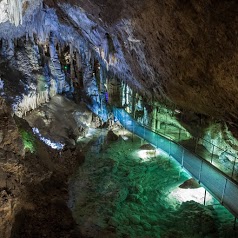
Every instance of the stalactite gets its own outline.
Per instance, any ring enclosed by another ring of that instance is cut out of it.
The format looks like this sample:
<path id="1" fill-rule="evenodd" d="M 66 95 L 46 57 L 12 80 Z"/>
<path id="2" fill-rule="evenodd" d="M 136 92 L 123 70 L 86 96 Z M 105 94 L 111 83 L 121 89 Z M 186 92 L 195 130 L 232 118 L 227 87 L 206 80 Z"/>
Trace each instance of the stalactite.
<path id="1" fill-rule="evenodd" d="M 78 81 L 79 86 L 82 86 L 83 88 L 82 81 L 83 83 L 82 78 L 82 59 L 80 54 L 77 50 L 76 52 L 76 74 Z"/>
<path id="2" fill-rule="evenodd" d="M 103 54 L 103 59 L 107 61 L 108 63 L 109 61 L 109 46 L 108 39 L 109 35 L 110 34 L 106 33 L 103 41 L 102 48 L 103 46 L 103 52 L 102 50 Z"/>
<path id="3" fill-rule="evenodd" d="M 57 85 L 54 79 L 51 79 L 51 84 L 50 82 L 51 85 L 49 94 L 51 98 L 57 94 Z"/>
<path id="4" fill-rule="evenodd" d="M 82 69 L 82 62 L 81 64 L 82 60 L 80 53 L 77 51 L 76 52 L 76 62 L 77 70 L 81 71 Z"/>
<path id="5" fill-rule="evenodd" d="M 41 105 L 47 102 L 49 102 L 49 94 L 47 90 L 45 90 L 33 95 L 24 95 L 24 96 L 20 103 L 15 107 L 14 112 L 17 116 L 21 117 L 26 115 L 26 113 L 30 111 L 35 109 Z"/>
<path id="6" fill-rule="evenodd" d="M 62 55 L 62 51 L 61 44 L 59 43 L 57 44 L 58 48 L 58 56 L 61 57 Z"/>
<path id="7" fill-rule="evenodd" d="M 65 82 L 65 75 L 61 68 L 61 66 L 57 53 L 54 43 L 54 41 L 53 36 L 50 41 L 49 48 L 51 60 L 51 62 L 49 66 L 51 70 L 51 73 L 53 77 L 56 81 L 57 85 L 57 93 L 62 93 L 65 89 L 64 87 L 66 83 Z"/>
<path id="8" fill-rule="evenodd" d="M 22 0 L 8 0 L 8 4 L 9 8 L 8 7 L 9 13 L 9 18 L 11 23 L 15 24 L 15 26 L 19 26 L 17 25 L 22 24 Z"/>
<path id="9" fill-rule="evenodd" d="M 104 91 L 104 71 L 102 66 L 100 64 L 100 78 L 99 91 L 102 92 Z"/>
<path id="10" fill-rule="evenodd" d="M 34 26 L 33 30 L 37 35 L 39 41 L 43 44 L 47 43 L 49 41 L 49 37 L 50 31 L 49 27 L 44 24 L 41 23 L 44 23 L 46 20 L 47 12 L 45 11 L 37 11 L 39 12 L 34 15 L 35 28 Z"/>
<path id="11" fill-rule="evenodd" d="M 32 68 L 32 70 L 40 70 L 39 62 L 40 56 L 39 49 L 38 45 L 37 45 L 33 43 L 27 42 L 25 46 L 28 57 L 28 58 L 30 61 Z"/>
<path id="12" fill-rule="evenodd" d="M 75 78 L 74 63 L 74 51 L 72 43 L 70 43 L 70 71 L 71 83 L 72 85 L 72 80 L 76 79 Z"/>
<path id="13" fill-rule="evenodd" d="M 13 55 L 14 57 L 14 40 L 10 39 L 8 39 L 7 44 L 8 45 L 7 50 L 7 56 L 11 58 Z"/>

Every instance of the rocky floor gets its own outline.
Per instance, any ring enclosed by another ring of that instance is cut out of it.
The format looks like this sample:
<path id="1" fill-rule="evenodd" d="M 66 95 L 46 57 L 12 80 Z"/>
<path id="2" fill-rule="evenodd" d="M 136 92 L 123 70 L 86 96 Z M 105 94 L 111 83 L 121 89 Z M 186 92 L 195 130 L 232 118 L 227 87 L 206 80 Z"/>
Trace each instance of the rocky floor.
<path id="1" fill-rule="evenodd" d="M 190 183 L 189 175 L 182 171 L 178 164 L 161 151 L 156 152 L 156 154 L 148 152 L 142 153 L 141 145 L 145 142 L 123 130 L 120 134 L 118 141 L 111 141 L 102 133 L 98 139 L 92 142 L 85 155 L 85 162 L 79 169 L 71 179 L 70 186 L 70 196 L 69 205 L 72 209 L 74 218 L 77 223 L 81 233 L 87 237 L 128 237 L 143 238 L 147 237 L 180 238 L 198 238 L 237 237 L 237 232 L 233 230 L 233 216 L 227 211 L 216 201 L 212 197 L 207 195 L 206 206 L 203 205 L 204 197 L 204 191 Z"/>

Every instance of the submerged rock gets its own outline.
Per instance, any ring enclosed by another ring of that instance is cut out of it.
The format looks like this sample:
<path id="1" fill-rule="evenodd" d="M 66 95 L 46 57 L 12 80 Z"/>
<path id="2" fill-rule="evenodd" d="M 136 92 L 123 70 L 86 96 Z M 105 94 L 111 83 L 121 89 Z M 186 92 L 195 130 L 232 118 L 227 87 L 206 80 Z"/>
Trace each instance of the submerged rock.
<path id="1" fill-rule="evenodd" d="M 155 150 L 156 148 L 150 144 L 142 144 L 144 145 L 140 146 L 140 149 L 143 150 Z"/>
<path id="2" fill-rule="evenodd" d="M 111 130 L 110 130 L 107 135 L 107 140 L 110 141 L 117 141 L 119 137 Z"/>
<path id="3" fill-rule="evenodd" d="M 189 189 L 195 189 L 201 187 L 199 183 L 193 178 L 192 178 L 188 180 L 187 180 L 182 184 L 178 187 L 180 188 Z"/>

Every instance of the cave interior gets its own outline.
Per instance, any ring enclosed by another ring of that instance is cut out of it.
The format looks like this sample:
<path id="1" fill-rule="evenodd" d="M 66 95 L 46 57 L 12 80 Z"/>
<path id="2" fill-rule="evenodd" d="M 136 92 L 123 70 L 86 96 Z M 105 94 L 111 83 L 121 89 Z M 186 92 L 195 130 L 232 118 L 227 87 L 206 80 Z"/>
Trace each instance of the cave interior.
<path id="1" fill-rule="evenodd" d="M 238 66 L 238 3 L 234 0 L 191 0 L 187 1 L 169 0 L 143 0 L 139 1 L 109 0 L 0 0 L 0 220 L 0 238 L 27 238 L 126 237 L 199 238 L 206 237 L 237 238 L 238 234 L 236 227 L 238 186 Z"/>

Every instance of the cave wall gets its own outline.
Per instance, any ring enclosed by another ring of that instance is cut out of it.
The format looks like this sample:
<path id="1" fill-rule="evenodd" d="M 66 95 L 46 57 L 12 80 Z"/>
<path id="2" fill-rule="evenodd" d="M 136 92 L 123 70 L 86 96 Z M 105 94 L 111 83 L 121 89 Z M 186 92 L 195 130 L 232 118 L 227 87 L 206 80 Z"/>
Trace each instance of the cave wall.
<path id="1" fill-rule="evenodd" d="M 67 4 L 62 1 L 53 2 L 45 1 L 48 5 L 57 9 L 62 21 L 73 20 L 77 27 L 83 30 L 82 34 L 96 47 L 100 47 L 98 41 L 102 43 L 103 39 L 98 33 L 102 27 L 109 34 L 114 46 L 114 62 L 108 62 L 109 68 L 122 78 L 128 80 L 129 84 L 141 91 L 148 96 L 152 94 L 156 97 L 161 94 L 172 100 L 175 104 L 194 111 L 230 121 L 234 121 L 237 116 L 237 84 L 236 80 L 237 74 L 236 64 L 237 58 L 237 18 L 238 6 L 237 1 L 209 1 L 205 0 L 195 1 L 179 1 L 175 0 L 165 1 L 122 1 L 78 1 L 70 0 Z M 82 10 L 94 24 L 89 25 L 84 23 L 85 17 L 77 21 L 76 17 L 80 15 Z"/>
<path id="2" fill-rule="evenodd" d="M 237 85 L 236 81 L 237 73 L 236 63 L 237 59 L 237 20 L 238 4 L 234 1 L 199 0 L 179 1 L 175 0 L 165 1 L 152 0 L 139 2 L 134 0 L 126 1 L 122 0 L 116 1 L 109 0 L 105 1 L 92 0 L 92 1 L 72 0 L 65 2 L 61 0 L 55 1 L 48 0 L 42 1 L 22 1 L 22 6 L 12 15 L 12 6 L 9 11 L 2 0 L 0 3 L 4 13 L 1 19 L 0 30 L 0 38 L 11 39 L 25 35 L 31 38 L 36 34 L 39 42 L 46 42 L 52 31 L 60 41 L 69 42 L 73 47 L 80 48 L 79 39 L 87 42 L 89 48 L 104 62 L 107 69 L 121 79 L 128 82 L 130 86 L 148 97 L 166 97 L 179 106 L 200 113 L 224 119 L 234 124 L 237 117 Z M 10 20 L 15 26 L 6 20 Z"/>

